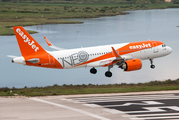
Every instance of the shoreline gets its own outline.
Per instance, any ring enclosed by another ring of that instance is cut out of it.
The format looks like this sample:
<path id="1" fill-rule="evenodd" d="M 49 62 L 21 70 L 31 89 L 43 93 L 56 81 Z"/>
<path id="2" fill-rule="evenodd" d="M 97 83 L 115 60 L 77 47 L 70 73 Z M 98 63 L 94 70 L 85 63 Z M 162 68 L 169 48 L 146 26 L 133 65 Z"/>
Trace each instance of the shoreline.
<path id="1" fill-rule="evenodd" d="M 105 16 L 111 16 L 122 15 L 131 14 L 123 11 L 145 10 L 157 9 L 174 8 L 179 8 L 179 4 L 166 3 L 156 4 L 110 4 L 106 3 L 101 5 L 102 4 L 87 4 L 89 3 L 81 4 L 72 4 L 74 3 L 66 4 L 53 4 L 27 3 L 0 3 L 0 12 L 1 16 L 0 23 L 0 36 L 5 36 L 14 35 L 14 31 L 9 27 L 18 26 L 31 26 L 35 25 L 52 24 L 80 24 L 84 22 L 76 21 L 64 20 L 62 19 L 89 18 L 97 18 Z M 31 34 L 34 33 L 38 33 L 35 31 L 27 31 Z"/>

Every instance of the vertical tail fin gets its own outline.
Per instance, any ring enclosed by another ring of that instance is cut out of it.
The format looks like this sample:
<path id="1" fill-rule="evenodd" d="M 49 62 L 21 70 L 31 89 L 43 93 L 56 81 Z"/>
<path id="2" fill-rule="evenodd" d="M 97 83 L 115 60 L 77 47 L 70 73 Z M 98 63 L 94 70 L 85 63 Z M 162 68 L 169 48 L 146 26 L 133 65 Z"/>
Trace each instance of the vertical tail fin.
<path id="1" fill-rule="evenodd" d="M 17 27 L 13 27 L 15 33 L 19 46 L 22 56 L 26 56 L 30 55 L 35 54 L 46 52 L 33 38 L 22 26 L 15 26 Z"/>

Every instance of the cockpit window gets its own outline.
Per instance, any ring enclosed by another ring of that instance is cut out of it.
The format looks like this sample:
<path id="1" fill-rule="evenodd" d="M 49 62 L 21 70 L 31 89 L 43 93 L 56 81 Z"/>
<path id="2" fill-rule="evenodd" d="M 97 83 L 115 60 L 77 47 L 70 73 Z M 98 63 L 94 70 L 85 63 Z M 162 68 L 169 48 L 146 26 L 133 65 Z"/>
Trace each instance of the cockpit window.
<path id="1" fill-rule="evenodd" d="M 164 45 L 163 43 L 162 47 L 166 47 L 165 43 Z"/>

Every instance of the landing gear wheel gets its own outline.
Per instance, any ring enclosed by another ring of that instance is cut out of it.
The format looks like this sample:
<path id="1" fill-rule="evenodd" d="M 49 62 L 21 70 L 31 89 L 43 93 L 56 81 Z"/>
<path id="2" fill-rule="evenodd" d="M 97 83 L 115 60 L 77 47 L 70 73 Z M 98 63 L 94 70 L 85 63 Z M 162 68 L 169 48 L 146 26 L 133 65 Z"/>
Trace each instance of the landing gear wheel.
<path id="1" fill-rule="evenodd" d="M 153 65 L 149 66 L 153 69 L 155 68 L 155 65 Z"/>
<path id="2" fill-rule="evenodd" d="M 97 73 L 97 70 L 95 68 L 91 68 L 90 71 L 90 73 L 95 74 Z"/>
<path id="3" fill-rule="evenodd" d="M 151 64 L 150 68 L 151 67 L 153 70 L 155 67 L 155 65 L 153 65 L 153 59 L 149 59 Z"/>
<path id="4" fill-rule="evenodd" d="M 109 71 L 108 70 L 105 74 L 106 77 L 111 77 L 112 75 L 113 74 Z"/>

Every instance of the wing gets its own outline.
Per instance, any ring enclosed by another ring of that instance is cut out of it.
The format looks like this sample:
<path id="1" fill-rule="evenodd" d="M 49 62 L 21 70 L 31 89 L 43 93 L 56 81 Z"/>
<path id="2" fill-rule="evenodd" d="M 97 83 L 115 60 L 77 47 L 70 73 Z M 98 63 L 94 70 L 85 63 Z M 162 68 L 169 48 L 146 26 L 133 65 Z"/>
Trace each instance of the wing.
<path id="1" fill-rule="evenodd" d="M 111 60 L 103 61 L 99 64 L 102 65 L 104 67 L 105 67 L 116 64 L 118 65 L 122 65 L 120 64 L 124 63 L 125 60 L 123 59 L 113 47 L 111 47 L 113 52 L 113 54 L 116 58 L 112 60 L 111 58 Z"/>
<path id="2" fill-rule="evenodd" d="M 52 44 L 45 36 L 44 38 L 46 41 L 49 47 L 50 47 L 57 50 L 66 50 L 64 48 L 60 48 L 52 45 Z"/>

